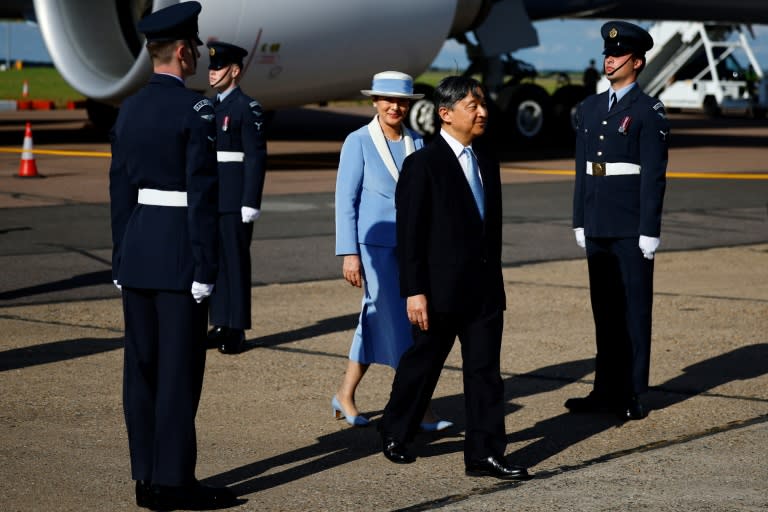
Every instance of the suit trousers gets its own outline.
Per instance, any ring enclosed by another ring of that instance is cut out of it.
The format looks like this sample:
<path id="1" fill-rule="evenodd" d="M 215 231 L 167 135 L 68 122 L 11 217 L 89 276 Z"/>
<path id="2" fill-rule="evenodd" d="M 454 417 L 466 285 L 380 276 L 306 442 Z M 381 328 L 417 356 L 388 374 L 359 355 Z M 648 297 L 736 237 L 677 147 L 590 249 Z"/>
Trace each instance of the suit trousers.
<path id="1" fill-rule="evenodd" d="M 590 295 L 595 325 L 597 350 L 596 361 L 595 392 L 611 398 L 625 399 L 631 393 L 642 393 L 648 390 L 651 338 L 654 261 L 644 258 L 638 246 L 638 238 L 589 238 L 585 239 L 590 285 Z"/>
<path id="2" fill-rule="evenodd" d="M 250 248 L 253 231 L 253 223 L 243 223 L 240 212 L 220 214 L 219 219 L 219 270 L 213 292 L 210 301 L 210 321 L 212 325 L 246 330 L 251 328 L 251 267 Z"/>
<path id="3" fill-rule="evenodd" d="M 197 304 L 190 292 L 132 289 L 123 287 L 123 298 L 125 329 L 123 404 L 128 436 L 133 480 L 145 480 L 157 485 L 177 486 L 190 483 L 195 477 L 196 451 L 195 419 L 202 387 L 206 349 L 207 301 Z"/>
<path id="4" fill-rule="evenodd" d="M 465 400 L 466 432 L 464 447 L 465 463 L 481 460 L 490 456 L 503 457 L 506 446 L 506 437 L 504 421 L 504 388 L 500 373 L 500 353 L 504 311 L 496 307 L 473 314 L 429 312 L 429 330 L 421 331 L 417 326 L 412 329 L 414 343 L 402 356 L 396 371 L 389 401 L 385 409 L 380 428 L 383 437 L 405 442 L 410 441 L 416 432 L 432 396 L 446 359 L 452 348 L 456 337 L 460 339 L 463 364 L 463 380 Z"/>

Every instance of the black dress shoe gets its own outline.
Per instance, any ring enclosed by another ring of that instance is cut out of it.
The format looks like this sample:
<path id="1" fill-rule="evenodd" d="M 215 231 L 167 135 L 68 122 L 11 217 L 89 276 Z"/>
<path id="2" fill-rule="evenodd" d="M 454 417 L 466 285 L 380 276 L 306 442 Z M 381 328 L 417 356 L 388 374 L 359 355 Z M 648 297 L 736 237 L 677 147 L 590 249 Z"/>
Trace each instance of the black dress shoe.
<path id="1" fill-rule="evenodd" d="M 215 326 L 209 330 L 207 334 L 207 339 L 206 348 L 217 348 L 220 343 L 220 339 L 226 335 L 227 331 L 226 327 L 219 326 Z"/>
<path id="2" fill-rule="evenodd" d="M 243 351 L 245 339 L 244 330 L 236 329 L 227 329 L 227 333 L 217 339 L 219 344 L 218 349 L 220 353 L 227 354 L 237 354 Z"/>
<path id="3" fill-rule="evenodd" d="M 220 337 L 221 336 L 225 333 L 226 329 L 225 327 L 219 326 L 215 326 L 209 330 L 207 334 L 208 339 Z"/>
<path id="4" fill-rule="evenodd" d="M 526 468 L 521 467 L 508 464 L 501 458 L 491 456 L 483 460 L 467 464 L 465 472 L 467 476 L 489 476 L 501 479 L 528 480 L 534 477 L 528 473 Z"/>
<path id="5" fill-rule="evenodd" d="M 150 508 L 150 509 L 154 507 L 154 503 L 151 484 L 149 482 L 142 480 L 137 480 L 135 493 L 136 499 L 136 503 L 138 507 L 146 508 Z"/>
<path id="6" fill-rule="evenodd" d="M 190 510 L 211 510 L 227 508 L 242 503 L 244 500 L 238 500 L 234 493 L 225 487 L 210 487 L 204 486 L 198 482 L 183 486 L 152 486 L 153 500 L 153 508 L 160 510 L 175 510 L 179 509 Z"/>
<path id="7" fill-rule="evenodd" d="M 633 420 L 639 420 L 647 417 L 648 413 L 647 409 L 645 408 L 637 395 L 632 395 L 625 403 L 623 407 L 618 410 L 618 414 L 620 418 L 626 421 Z"/>
<path id="8" fill-rule="evenodd" d="M 404 444 L 396 440 L 389 438 L 385 438 L 383 441 L 383 453 L 387 459 L 388 459 L 392 462 L 400 464 L 407 464 L 415 462 L 416 458 L 408 453 Z"/>
<path id="9" fill-rule="evenodd" d="M 604 396 L 592 392 L 585 397 L 573 398 L 567 399 L 564 405 L 571 413 L 597 413 L 614 412 L 616 409 L 616 402 Z"/>

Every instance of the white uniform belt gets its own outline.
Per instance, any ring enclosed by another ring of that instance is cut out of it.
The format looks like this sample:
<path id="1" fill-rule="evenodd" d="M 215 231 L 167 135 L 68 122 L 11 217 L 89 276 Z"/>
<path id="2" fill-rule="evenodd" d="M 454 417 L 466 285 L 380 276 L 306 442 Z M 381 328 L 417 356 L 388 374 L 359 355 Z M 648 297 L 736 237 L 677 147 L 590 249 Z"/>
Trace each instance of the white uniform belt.
<path id="1" fill-rule="evenodd" d="M 217 151 L 217 162 L 242 162 L 244 159 L 244 152 L 221 151 Z"/>
<path id="2" fill-rule="evenodd" d="M 169 191 L 154 189 L 139 189 L 138 198 L 138 204 L 159 206 L 180 207 L 187 207 L 187 193 L 184 191 Z"/>
<path id="3" fill-rule="evenodd" d="M 640 165 L 631 163 L 621 162 L 594 162 L 586 161 L 586 172 L 588 175 L 601 176 L 632 175 L 636 175 L 640 174 L 641 169 Z"/>

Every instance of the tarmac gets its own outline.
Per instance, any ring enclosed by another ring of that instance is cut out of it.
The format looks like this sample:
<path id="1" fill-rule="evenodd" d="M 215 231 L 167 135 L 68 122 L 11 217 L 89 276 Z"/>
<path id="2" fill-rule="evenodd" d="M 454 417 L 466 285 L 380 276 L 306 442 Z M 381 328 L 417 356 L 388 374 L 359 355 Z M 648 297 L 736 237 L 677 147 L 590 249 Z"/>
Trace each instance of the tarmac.
<path id="1" fill-rule="evenodd" d="M 412 447 L 418 461 L 401 467 L 383 458 L 376 426 L 389 394 L 393 370 L 373 365 L 358 390 L 357 404 L 373 425 L 356 429 L 332 418 L 330 401 L 342 378 L 360 304 L 360 291 L 321 271 L 313 278 L 261 277 L 252 289 L 254 329 L 247 332 L 248 350 L 234 357 L 208 351 L 205 381 L 198 417 L 198 477 L 208 484 L 229 485 L 243 500 L 237 511 L 469 510 L 476 511 L 768 511 L 768 219 L 744 189 L 738 198 L 728 197 L 729 220 L 715 226 L 725 241 L 702 248 L 684 241 L 683 213 L 675 212 L 672 232 L 656 259 L 653 341 L 648 419 L 623 423 L 611 415 L 571 415 L 562 406 L 567 398 L 587 394 L 593 381 L 594 335 L 585 262 L 574 247 L 547 262 L 533 254 L 504 267 L 507 302 L 502 351 L 509 461 L 530 467 L 536 478 L 522 483 L 464 476 L 462 453 L 464 420 L 460 354 L 457 342 L 442 374 L 433 402 L 437 414 L 457 424 L 443 434 L 420 434 Z M 40 155 L 39 166 L 51 179 L 27 181 L 10 177 L 19 159 L 16 153 L 0 155 L 0 261 L 6 270 L 0 279 L 0 508 L 5 511 L 135 510 L 121 400 L 122 349 L 122 311 L 118 292 L 106 284 L 33 296 L 34 270 L 18 262 L 69 261 L 37 239 L 38 253 L 11 247 L 11 240 L 26 244 L 8 219 L 50 215 L 49 224 L 69 204 L 102 206 L 106 201 L 106 160 L 84 156 L 69 164 L 64 156 Z M 325 200 L 332 189 L 338 140 L 280 140 L 271 143 L 275 171 L 268 175 L 267 200 L 282 206 L 296 203 L 299 183 L 306 196 Z M 568 169 L 568 158 L 555 155 L 548 160 L 519 160 L 505 165 L 506 184 L 536 182 L 554 189 L 568 177 L 517 171 Z M 761 143 L 731 151 L 726 172 L 766 173 L 765 130 L 744 135 Z M 701 169 L 719 150 L 703 148 L 674 166 L 677 172 Z M 56 145 L 80 151 L 109 151 L 103 140 Z M 109 246 L 102 243 L 94 249 L 76 249 L 101 265 L 109 259 Z M 505 238 L 519 236 L 505 224 Z M 287 234 L 293 227 L 283 223 L 278 229 Z M 511 250 L 526 244 L 514 240 Z"/>

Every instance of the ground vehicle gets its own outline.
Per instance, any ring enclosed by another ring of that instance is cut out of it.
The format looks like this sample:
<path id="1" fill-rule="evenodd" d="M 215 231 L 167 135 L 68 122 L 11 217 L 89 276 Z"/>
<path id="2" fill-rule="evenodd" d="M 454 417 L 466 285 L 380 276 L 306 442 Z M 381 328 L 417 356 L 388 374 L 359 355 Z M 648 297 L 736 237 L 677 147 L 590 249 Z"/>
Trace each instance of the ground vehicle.
<path id="1" fill-rule="evenodd" d="M 741 113 L 757 117 L 764 117 L 768 103 L 764 76 L 754 56 L 746 36 L 748 28 L 742 25 L 679 22 L 660 22 L 649 29 L 656 43 L 649 54 L 647 67 L 637 80 L 650 95 L 659 97 L 668 109 L 697 109 L 714 116 L 726 111 Z M 747 64 L 743 65 L 739 59 L 746 60 Z"/>

